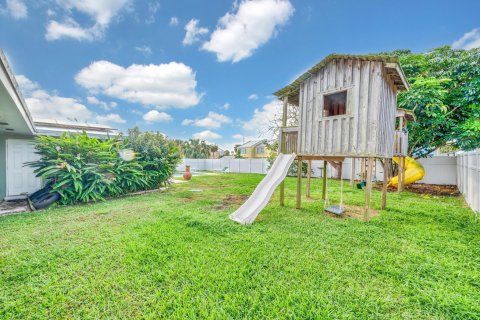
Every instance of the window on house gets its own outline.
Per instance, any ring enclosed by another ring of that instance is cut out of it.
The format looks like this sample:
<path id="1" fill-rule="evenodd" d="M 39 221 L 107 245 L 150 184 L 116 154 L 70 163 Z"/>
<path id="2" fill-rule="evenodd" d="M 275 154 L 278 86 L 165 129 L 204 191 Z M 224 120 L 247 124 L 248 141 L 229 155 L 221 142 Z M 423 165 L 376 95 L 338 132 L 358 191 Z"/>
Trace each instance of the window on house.
<path id="1" fill-rule="evenodd" d="M 241 148 L 240 151 L 241 154 L 246 154 L 246 149 L 245 148 Z"/>
<path id="2" fill-rule="evenodd" d="M 256 153 L 259 154 L 263 154 L 264 152 L 264 148 L 262 145 L 261 147 L 257 147 L 256 149 Z"/>
<path id="3" fill-rule="evenodd" d="M 324 115 L 325 117 L 341 115 L 346 114 L 347 91 L 344 91 L 332 94 L 324 95 Z"/>

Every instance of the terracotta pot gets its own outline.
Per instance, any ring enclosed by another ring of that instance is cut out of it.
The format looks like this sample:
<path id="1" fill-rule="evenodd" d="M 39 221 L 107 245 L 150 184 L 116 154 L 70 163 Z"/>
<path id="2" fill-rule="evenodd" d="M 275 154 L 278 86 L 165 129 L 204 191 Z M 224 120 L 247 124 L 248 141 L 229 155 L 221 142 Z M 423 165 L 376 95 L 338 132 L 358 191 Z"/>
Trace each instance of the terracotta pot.
<path id="1" fill-rule="evenodd" d="M 190 171 L 190 165 L 186 165 L 185 172 L 184 171 L 183 176 L 184 180 L 188 180 L 187 181 L 191 179 L 192 175 L 192 173 Z"/>

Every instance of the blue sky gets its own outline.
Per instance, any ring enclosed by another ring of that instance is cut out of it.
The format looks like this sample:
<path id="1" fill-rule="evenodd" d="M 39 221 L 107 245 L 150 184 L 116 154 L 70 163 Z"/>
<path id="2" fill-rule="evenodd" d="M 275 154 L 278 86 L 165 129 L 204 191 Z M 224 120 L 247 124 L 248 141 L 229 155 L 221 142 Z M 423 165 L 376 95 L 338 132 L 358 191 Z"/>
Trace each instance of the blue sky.
<path id="1" fill-rule="evenodd" d="M 207 0 L 176 1 L 156 0 L 146 1 L 124 0 L 1 0 L 0 5 L 0 46 L 6 53 L 34 118 L 43 118 L 107 124 L 123 131 L 137 125 L 143 130 L 156 130 L 166 133 L 169 137 L 187 139 L 195 136 L 231 149 L 234 143 L 258 137 L 279 107 L 271 94 L 330 53 L 362 54 L 406 48 L 418 52 L 445 45 L 463 48 L 480 47 L 480 1 L 392 1 L 372 0 L 358 1 L 336 0 L 261 0 L 247 1 Z"/>

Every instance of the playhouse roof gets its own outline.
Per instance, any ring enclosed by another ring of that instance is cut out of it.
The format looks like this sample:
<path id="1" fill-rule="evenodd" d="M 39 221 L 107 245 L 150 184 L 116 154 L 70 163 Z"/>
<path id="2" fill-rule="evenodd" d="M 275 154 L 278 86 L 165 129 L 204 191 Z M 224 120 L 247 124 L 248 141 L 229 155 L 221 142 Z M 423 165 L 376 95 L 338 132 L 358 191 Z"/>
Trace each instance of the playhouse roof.
<path id="1" fill-rule="evenodd" d="M 293 102 L 298 101 L 299 91 L 300 84 L 305 80 L 325 66 L 330 62 L 337 59 L 368 61 L 380 61 L 386 63 L 389 75 L 390 75 L 398 91 L 408 90 L 409 86 L 403 71 L 400 67 L 398 57 L 377 54 L 363 55 L 335 54 L 330 54 L 322 60 L 300 76 L 290 84 L 279 90 L 273 94 L 279 98 L 289 96 L 289 101 Z"/>
<path id="2" fill-rule="evenodd" d="M 237 147 L 240 148 L 248 148 L 255 147 L 262 144 L 267 142 L 268 141 L 264 139 L 262 140 L 252 140 L 245 143 Z"/>

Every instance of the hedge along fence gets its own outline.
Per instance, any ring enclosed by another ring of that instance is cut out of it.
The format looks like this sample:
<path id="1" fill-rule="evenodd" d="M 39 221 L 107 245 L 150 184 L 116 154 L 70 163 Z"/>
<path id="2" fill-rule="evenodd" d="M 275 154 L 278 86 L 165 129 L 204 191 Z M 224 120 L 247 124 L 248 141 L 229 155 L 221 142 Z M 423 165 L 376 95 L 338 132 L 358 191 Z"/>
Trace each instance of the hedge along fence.
<path id="1" fill-rule="evenodd" d="M 107 197 L 117 197 L 132 192 L 157 188 L 166 183 L 173 173 L 180 159 L 177 148 L 174 143 L 166 139 L 160 133 L 140 133 L 138 129 L 132 129 L 128 138 L 122 141 L 120 136 L 104 140 L 90 137 L 84 132 L 80 134 L 64 134 L 58 138 L 46 136 L 37 137 L 36 153 L 40 155 L 40 159 L 27 164 L 35 168 L 36 175 L 46 180 L 47 184 L 51 184 L 53 190 L 61 195 L 60 203 L 65 204 L 103 200 Z"/>

